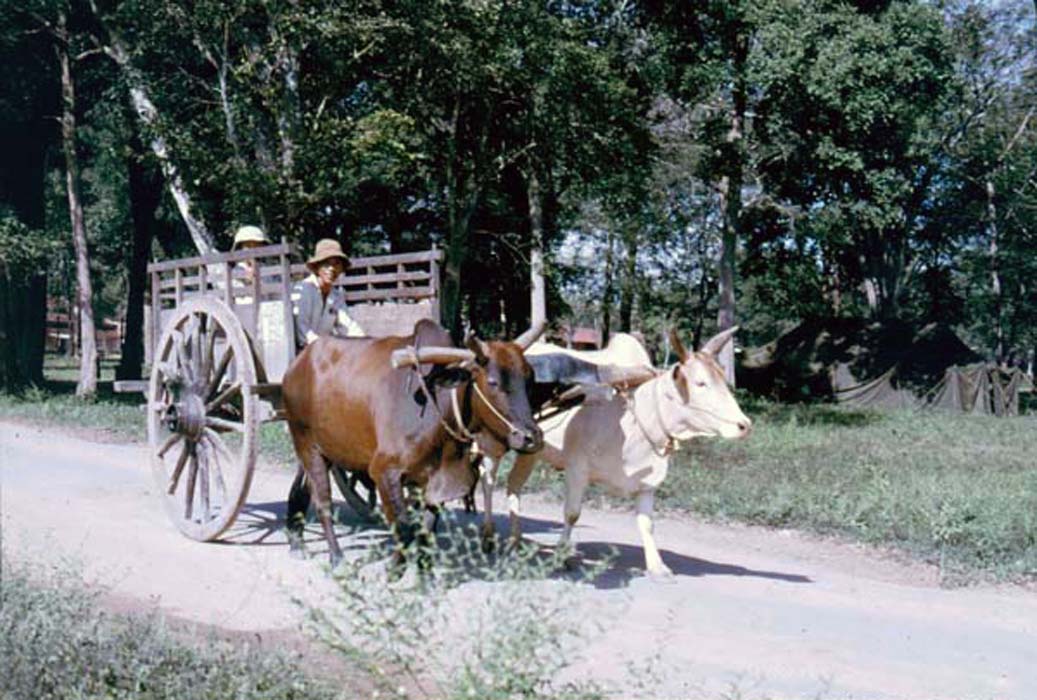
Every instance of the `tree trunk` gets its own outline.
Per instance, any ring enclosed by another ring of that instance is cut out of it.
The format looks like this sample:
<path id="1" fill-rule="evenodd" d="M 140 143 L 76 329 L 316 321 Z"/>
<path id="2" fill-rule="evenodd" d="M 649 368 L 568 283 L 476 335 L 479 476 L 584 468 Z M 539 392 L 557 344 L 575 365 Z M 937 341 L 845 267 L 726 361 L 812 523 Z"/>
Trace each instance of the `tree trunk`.
<path id="1" fill-rule="evenodd" d="M 604 271 L 605 276 L 602 303 L 602 323 L 601 346 L 607 345 L 611 334 L 612 299 L 614 291 L 614 236 L 611 227 L 607 233 L 607 241 Z"/>
<path id="2" fill-rule="evenodd" d="M 68 46 L 65 13 L 60 11 L 58 18 L 59 43 L 57 50 L 60 64 L 63 108 L 62 119 L 62 138 L 66 167 L 66 184 L 76 262 L 77 298 L 79 325 L 81 340 L 80 371 L 75 394 L 82 398 L 94 398 L 97 390 L 97 359 L 96 336 L 92 305 L 92 291 L 86 235 L 79 185 L 79 170 L 76 147 L 75 97 Z"/>
<path id="3" fill-rule="evenodd" d="M 460 341 L 461 327 L 461 272 L 467 256 L 469 225 L 474 208 L 473 197 L 461 195 L 455 192 L 450 198 L 456 200 L 448 203 L 448 238 L 444 264 L 443 305 L 443 322 L 454 338 Z"/>
<path id="4" fill-rule="evenodd" d="M 624 270 L 620 290 L 620 296 L 619 323 L 621 332 L 630 333 L 632 328 L 632 320 L 636 286 L 637 234 L 632 230 L 626 232 L 624 236 L 625 250 Z"/>
<path id="5" fill-rule="evenodd" d="M 148 285 L 147 264 L 149 259 L 156 211 L 161 197 L 161 181 L 143 161 L 144 157 L 143 147 L 135 130 L 131 140 L 131 153 L 127 163 L 130 198 L 130 206 L 133 229 L 133 247 L 128 272 L 128 293 L 125 329 L 121 351 L 121 360 L 116 372 L 117 379 L 141 379 L 144 360 L 144 307 L 145 295 Z"/>
<path id="6" fill-rule="evenodd" d="M 527 178 L 527 193 L 529 209 L 531 242 L 530 249 L 530 267 L 531 303 L 529 332 L 540 334 L 546 324 L 546 292 L 544 270 L 544 221 L 539 178 L 532 168 Z"/>
<path id="7" fill-rule="evenodd" d="M 178 168 L 173 162 L 166 142 L 161 134 L 158 109 L 150 97 L 143 75 L 132 65 L 129 52 L 119 37 L 109 31 L 104 51 L 119 66 L 128 85 L 131 103 L 142 127 L 142 131 L 151 134 L 150 148 L 158 160 L 165 180 L 179 213 L 198 252 L 203 255 L 215 252 L 214 238 L 202 219 L 193 212 L 191 198 L 184 184 Z M 93 12 L 98 21 L 103 20 L 95 2 L 91 0 Z"/>
<path id="8" fill-rule="evenodd" d="M 996 192 L 992 179 L 987 179 L 985 186 L 987 201 L 990 267 L 991 271 L 991 290 L 994 308 L 995 359 L 999 364 L 1004 361 L 1003 298 L 999 264 L 999 231 L 997 223 L 997 211 L 995 198 Z"/>
<path id="9" fill-rule="evenodd" d="M 728 156 L 728 171 L 721 179 L 718 186 L 722 212 L 722 248 L 719 269 L 719 294 L 718 329 L 722 331 L 736 324 L 735 274 L 736 258 L 741 211 L 744 159 L 744 122 L 747 106 L 747 92 L 745 74 L 748 51 L 748 38 L 743 27 L 738 27 L 733 38 L 732 50 L 734 74 L 729 128 L 725 138 L 725 150 Z M 725 378 L 731 386 L 735 386 L 734 343 L 727 343 L 717 358 L 725 373 Z"/>

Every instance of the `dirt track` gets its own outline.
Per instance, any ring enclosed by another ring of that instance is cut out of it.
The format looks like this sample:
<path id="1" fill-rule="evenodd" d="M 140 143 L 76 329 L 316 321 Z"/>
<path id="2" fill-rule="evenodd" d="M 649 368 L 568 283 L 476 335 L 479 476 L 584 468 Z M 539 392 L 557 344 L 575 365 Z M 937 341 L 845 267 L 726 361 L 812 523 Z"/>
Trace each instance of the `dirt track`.
<path id="1" fill-rule="evenodd" d="M 619 560 L 599 584 L 586 592 L 607 622 L 605 633 L 592 641 L 575 673 L 622 682 L 626 664 L 658 656 L 664 697 L 688 697 L 738 688 L 742 697 L 815 698 L 1037 698 L 1037 593 L 1010 587 L 943 590 L 929 567 L 901 563 L 872 551 L 787 532 L 707 525 L 691 520 L 660 519 L 656 533 L 664 559 L 677 575 L 672 583 L 658 583 L 640 576 L 641 552 L 631 514 L 587 511 L 576 534 L 584 552 L 599 551 L 609 543 L 619 548 Z M 87 442 L 64 434 L 0 422 L 0 509 L 4 549 L 16 557 L 52 558 L 70 557 L 85 564 L 87 576 L 112 586 L 111 600 L 126 610 L 158 607 L 172 616 L 229 630 L 281 637 L 297 628 L 299 613 L 288 597 L 305 589 L 319 596 L 329 584 L 317 565 L 290 559 L 279 527 L 291 474 L 266 468 L 254 480 L 248 509 L 230 544 L 199 544 L 185 539 L 168 522 L 154 495 L 143 447 Z M 525 532 L 551 543 L 557 538 L 560 506 L 535 500 L 528 504 Z M 313 541 L 310 552 L 324 552 L 319 541 Z"/>

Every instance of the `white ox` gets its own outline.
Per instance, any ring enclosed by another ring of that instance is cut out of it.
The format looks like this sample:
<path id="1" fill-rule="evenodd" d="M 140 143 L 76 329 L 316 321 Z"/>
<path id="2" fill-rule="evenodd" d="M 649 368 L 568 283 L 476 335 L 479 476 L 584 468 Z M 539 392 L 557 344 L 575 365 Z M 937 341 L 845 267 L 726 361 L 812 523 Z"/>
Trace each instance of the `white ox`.
<path id="1" fill-rule="evenodd" d="M 582 405 L 541 424 L 545 446 L 541 453 L 517 456 L 508 478 L 507 490 L 512 540 L 520 538 L 520 492 L 538 459 L 565 470 L 566 491 L 564 509 L 565 526 L 560 544 L 567 545 L 580 514 L 583 496 L 589 483 L 600 483 L 616 494 L 636 497 L 636 521 L 642 539 L 647 572 L 658 577 L 672 574 L 663 562 L 653 536 L 654 493 L 667 475 L 671 454 L 679 442 L 698 436 L 744 438 L 751 432 L 751 421 L 739 408 L 728 387 L 716 358 L 737 329 L 731 328 L 711 338 L 699 352 L 688 353 L 675 333 L 670 338 L 679 362 L 628 392 L 591 394 Z M 539 343 L 528 348 L 527 354 L 565 352 L 595 363 L 629 367 L 650 366 L 650 358 L 641 344 L 632 335 L 616 335 L 604 351 L 579 352 Z M 492 491 L 498 461 L 506 451 L 501 443 L 480 439 L 480 448 L 492 461 L 483 472 L 485 518 L 483 535 L 492 535 Z"/>

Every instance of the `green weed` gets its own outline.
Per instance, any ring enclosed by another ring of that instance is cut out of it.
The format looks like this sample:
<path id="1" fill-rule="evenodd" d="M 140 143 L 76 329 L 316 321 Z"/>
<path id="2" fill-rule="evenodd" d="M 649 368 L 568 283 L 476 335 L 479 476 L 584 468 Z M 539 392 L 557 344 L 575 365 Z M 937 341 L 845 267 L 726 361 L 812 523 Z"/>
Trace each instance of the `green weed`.
<path id="1" fill-rule="evenodd" d="M 573 578 L 552 577 L 564 564 L 566 552 L 543 553 L 529 545 L 498 556 L 483 553 L 477 531 L 456 526 L 448 518 L 444 534 L 431 544 L 414 543 L 407 551 L 408 562 L 424 561 L 420 574 L 414 563 L 403 580 L 396 581 L 386 572 L 384 547 L 372 547 L 357 559 L 342 564 L 334 574 L 340 592 L 333 606 L 307 609 L 316 635 L 375 679 L 377 697 L 508 700 L 523 698 L 601 698 L 605 691 L 591 683 L 560 683 L 558 677 L 571 663 L 581 640 L 592 631 L 594 618 L 578 598 L 578 587 L 603 571 L 608 562 L 598 562 Z"/>
<path id="2" fill-rule="evenodd" d="M 229 700 L 329 700 L 337 695 L 326 685 L 310 678 L 289 658 L 215 640 L 191 646 L 175 638 L 158 615 L 136 618 L 105 615 L 97 607 L 97 592 L 84 589 L 72 569 L 32 567 L 14 563 L 5 556 L 2 561 L 3 580 L 0 589 L 0 697 L 16 700 Z"/>

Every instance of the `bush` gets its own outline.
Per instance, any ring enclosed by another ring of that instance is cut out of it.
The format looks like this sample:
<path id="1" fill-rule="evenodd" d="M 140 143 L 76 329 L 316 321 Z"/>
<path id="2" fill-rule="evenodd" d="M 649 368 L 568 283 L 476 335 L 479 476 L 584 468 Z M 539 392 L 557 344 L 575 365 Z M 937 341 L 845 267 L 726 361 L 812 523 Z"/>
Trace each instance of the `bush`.
<path id="1" fill-rule="evenodd" d="M 110 616 L 97 610 L 97 592 L 85 591 L 73 569 L 44 570 L 14 563 L 2 556 L 3 584 L 0 588 L 0 697 L 12 700 L 132 699 L 147 700 L 264 700 L 320 700 L 334 697 L 330 689 L 306 676 L 298 666 L 285 657 L 255 651 L 245 646 L 212 640 L 198 648 L 174 639 L 160 617 L 134 618 Z"/>
<path id="2" fill-rule="evenodd" d="M 464 528 L 447 519 L 442 537 L 432 544 L 415 543 L 405 550 L 409 566 L 404 579 L 393 582 L 384 547 L 371 547 L 357 559 L 343 563 L 334 574 L 340 592 L 333 606 L 307 609 L 316 636 L 370 674 L 377 686 L 375 694 L 389 697 L 500 700 L 522 698 L 599 698 L 604 692 L 594 684 L 558 682 L 573 659 L 578 643 L 594 630 L 593 619 L 578 596 L 579 587 L 602 572 L 609 562 L 600 562 L 564 579 L 552 575 L 564 566 L 566 553 L 558 550 L 546 555 L 528 543 L 500 556 L 483 554 L 476 528 Z"/>

